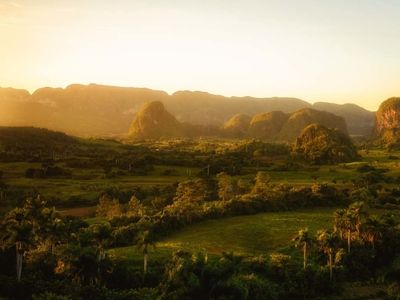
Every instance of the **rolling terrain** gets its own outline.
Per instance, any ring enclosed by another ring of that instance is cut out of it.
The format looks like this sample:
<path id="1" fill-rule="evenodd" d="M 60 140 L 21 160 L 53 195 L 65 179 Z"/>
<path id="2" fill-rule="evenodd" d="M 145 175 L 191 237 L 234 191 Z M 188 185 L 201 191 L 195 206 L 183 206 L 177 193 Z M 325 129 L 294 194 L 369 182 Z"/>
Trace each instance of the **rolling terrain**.
<path id="1" fill-rule="evenodd" d="M 267 98 L 241 97 L 225 97 L 204 92 L 178 91 L 170 95 L 165 92 L 143 88 L 129 88 L 91 84 L 87 85 L 74 84 L 64 88 L 53 88 L 47 87 L 38 89 L 31 94 L 26 90 L 7 88 L 0 88 L 0 126 L 28 126 L 43 127 L 54 130 L 62 131 L 73 135 L 84 136 L 99 136 L 122 135 L 128 132 L 131 122 L 141 106 L 147 102 L 160 101 L 164 104 L 166 109 L 176 117 L 178 121 L 195 125 L 220 127 L 233 116 L 239 113 L 251 116 L 264 112 L 279 111 L 290 113 L 305 108 L 312 108 L 333 113 L 345 119 L 348 124 L 350 134 L 361 135 L 367 135 L 371 132 L 374 122 L 374 114 L 355 105 L 338 105 L 326 103 L 318 103 L 314 105 L 296 98 L 279 97 Z"/>

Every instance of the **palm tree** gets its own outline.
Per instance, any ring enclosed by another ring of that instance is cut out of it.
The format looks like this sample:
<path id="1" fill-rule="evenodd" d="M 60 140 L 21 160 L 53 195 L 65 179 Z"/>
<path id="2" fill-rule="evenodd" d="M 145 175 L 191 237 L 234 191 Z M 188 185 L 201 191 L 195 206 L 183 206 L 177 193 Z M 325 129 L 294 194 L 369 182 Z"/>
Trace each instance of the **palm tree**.
<path id="1" fill-rule="evenodd" d="M 305 229 L 300 229 L 297 235 L 293 240 L 295 242 L 295 246 L 298 248 L 302 248 L 303 252 L 303 268 L 305 269 L 307 265 L 307 259 L 308 249 L 312 242 L 312 240 L 311 236 L 310 236 L 307 228 Z"/>
<path id="2" fill-rule="evenodd" d="M 351 244 L 352 234 L 356 227 L 356 217 L 351 210 L 346 210 L 346 213 L 343 220 L 343 227 L 346 233 L 347 241 L 347 245 L 348 251 L 350 254 L 351 250 Z"/>
<path id="3" fill-rule="evenodd" d="M 328 231 L 326 230 L 321 230 L 317 232 L 317 241 L 319 245 L 321 251 L 325 253 L 328 257 L 328 264 L 330 272 L 330 280 L 332 280 L 333 276 L 333 256 L 335 252 L 336 246 L 337 248 L 338 239 L 336 234 Z"/>
<path id="4" fill-rule="evenodd" d="M 375 244 L 378 239 L 382 237 L 382 225 L 379 219 L 375 217 L 370 217 L 362 224 L 361 229 L 361 235 L 364 240 L 370 242 L 372 246 L 373 249 L 375 249 Z"/>
<path id="5" fill-rule="evenodd" d="M 97 251 L 97 258 L 99 262 L 100 262 L 105 259 L 106 256 L 105 249 L 111 244 L 112 240 L 112 231 L 111 227 L 109 223 L 103 223 L 101 224 L 95 224 L 89 227 L 89 228 L 92 232 L 93 235 L 92 240 L 94 243 L 96 247 Z"/>
<path id="6" fill-rule="evenodd" d="M 15 247 L 16 251 L 16 266 L 17 280 L 20 281 L 22 273 L 22 269 L 23 259 L 25 253 L 29 247 L 33 242 L 33 228 L 32 224 L 28 218 L 27 219 L 26 211 L 20 208 L 16 208 L 7 214 L 3 222 L 2 227 L 3 227 L 1 240 L 3 249 Z"/>
<path id="7" fill-rule="evenodd" d="M 50 252 L 54 255 L 54 250 L 56 245 L 60 243 L 62 240 L 66 238 L 65 226 L 66 226 L 64 221 L 61 217 L 57 216 L 55 208 L 50 208 L 44 207 L 41 211 L 38 222 L 36 227 L 37 229 L 35 233 L 37 234 L 39 239 Z"/>
<path id="8" fill-rule="evenodd" d="M 143 270 L 145 275 L 147 272 L 148 254 L 150 246 L 151 247 L 155 248 L 156 241 L 155 240 L 154 235 L 151 234 L 149 230 L 147 230 L 140 233 L 136 241 L 136 244 L 139 250 L 141 250 L 143 254 Z"/>
<path id="9" fill-rule="evenodd" d="M 358 238 L 360 235 L 360 228 L 363 220 L 367 215 L 365 208 L 364 202 L 360 201 L 359 202 L 355 202 L 350 205 L 348 209 L 354 219 L 355 230 L 356 230 Z"/>
<path id="10" fill-rule="evenodd" d="M 345 209 L 339 209 L 334 212 L 334 223 L 333 228 L 334 226 L 334 232 L 338 232 L 341 239 L 343 239 L 344 234 L 343 234 L 345 227 L 345 221 L 347 210 Z"/>

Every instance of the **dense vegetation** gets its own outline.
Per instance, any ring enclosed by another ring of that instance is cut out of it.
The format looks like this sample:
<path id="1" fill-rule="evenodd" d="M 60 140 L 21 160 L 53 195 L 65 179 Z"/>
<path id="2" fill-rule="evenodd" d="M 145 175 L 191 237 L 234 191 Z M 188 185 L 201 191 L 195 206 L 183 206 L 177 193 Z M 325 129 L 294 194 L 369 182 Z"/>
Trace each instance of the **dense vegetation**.
<path id="1" fill-rule="evenodd" d="M 4 146 L 0 154 L 1 245 L 0 258 L 0 297 L 14 299 L 306 299 L 335 297 L 349 299 L 349 285 L 370 285 L 378 287 L 375 293 L 393 299 L 399 296 L 399 255 L 397 250 L 400 246 L 399 208 L 400 203 L 398 158 L 396 152 L 387 153 L 377 149 L 361 150 L 359 161 L 339 164 L 327 157 L 320 158 L 318 167 L 308 160 L 293 156 L 291 145 L 271 143 L 254 140 L 173 139 L 138 143 L 131 145 L 109 140 L 82 140 L 43 130 L 29 129 L 44 146 L 38 149 L 38 144 L 6 142 L 12 137 L 18 142 L 19 130 L 0 141 Z M 232 243 L 217 247 L 195 248 L 196 240 L 191 240 L 191 247 L 180 244 L 164 249 L 156 246 L 173 242 L 174 235 L 212 223 L 222 240 L 232 217 L 265 213 L 265 218 L 281 218 L 290 212 L 299 217 L 312 212 L 316 214 L 325 212 L 324 223 L 310 217 L 310 226 L 298 221 L 296 228 L 288 233 L 279 228 L 252 225 L 253 237 L 265 236 L 270 238 L 256 240 L 248 239 L 247 251 L 239 251 Z"/>
<path id="2" fill-rule="evenodd" d="M 349 162 L 357 160 L 358 158 L 357 150 L 350 138 L 338 130 L 334 129 L 330 129 L 324 126 L 317 124 L 311 124 L 303 130 L 297 139 L 294 148 L 294 153 L 313 163 L 318 164 Z"/>
<path id="3" fill-rule="evenodd" d="M 376 120 L 375 131 L 376 143 L 380 144 L 390 150 L 395 149 L 400 149 L 400 98 L 393 97 L 388 99 L 381 104 L 376 114 Z"/>

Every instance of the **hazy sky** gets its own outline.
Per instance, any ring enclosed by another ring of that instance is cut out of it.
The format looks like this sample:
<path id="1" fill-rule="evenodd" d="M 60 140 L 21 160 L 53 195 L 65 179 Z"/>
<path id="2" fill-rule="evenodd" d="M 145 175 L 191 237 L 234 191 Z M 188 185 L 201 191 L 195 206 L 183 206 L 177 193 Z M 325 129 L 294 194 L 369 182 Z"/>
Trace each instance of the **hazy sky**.
<path id="1" fill-rule="evenodd" d="M 171 92 L 184 89 L 203 90 L 224 95 L 279 96 L 293 96 L 309 101 L 353 102 L 374 110 L 379 103 L 390 96 L 400 96 L 400 0 L 257 0 L 238 1 L 232 0 L 195 1 L 189 0 L 125 0 L 104 1 L 78 0 L 0 0 L 0 86 L 11 86 L 33 90 L 42 86 L 65 86 L 71 83 L 99 83 L 126 86 L 143 86 Z"/>

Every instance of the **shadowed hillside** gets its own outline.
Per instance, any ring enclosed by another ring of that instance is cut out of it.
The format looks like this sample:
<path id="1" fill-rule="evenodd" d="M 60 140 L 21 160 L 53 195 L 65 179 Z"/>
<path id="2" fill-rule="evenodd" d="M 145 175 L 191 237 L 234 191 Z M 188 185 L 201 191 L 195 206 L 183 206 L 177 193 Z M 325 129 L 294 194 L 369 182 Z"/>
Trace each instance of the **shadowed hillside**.
<path id="1" fill-rule="evenodd" d="M 47 129 L 30 127 L 0 127 L 0 151 L 5 152 L 16 152 L 20 151 L 38 153 L 42 151 L 47 152 L 56 149 L 64 149 L 64 150 L 72 145 L 80 143 L 77 138 L 66 135 L 65 133 L 53 131 Z"/>

